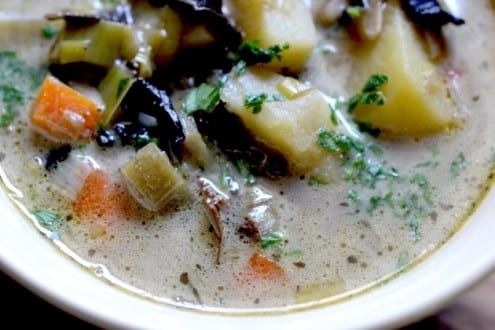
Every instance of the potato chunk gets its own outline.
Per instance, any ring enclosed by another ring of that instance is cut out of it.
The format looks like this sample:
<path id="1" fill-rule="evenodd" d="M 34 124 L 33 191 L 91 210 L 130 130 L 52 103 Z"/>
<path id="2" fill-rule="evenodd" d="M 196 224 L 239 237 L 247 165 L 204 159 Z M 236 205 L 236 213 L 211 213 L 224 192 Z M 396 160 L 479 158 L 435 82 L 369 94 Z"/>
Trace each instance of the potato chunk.
<path id="1" fill-rule="evenodd" d="M 287 70 L 298 73 L 304 68 L 305 64 L 316 44 L 316 31 L 309 8 L 305 4 L 303 0 L 286 0 L 282 1 L 278 0 L 232 0 L 232 10 L 236 23 L 245 33 L 244 40 L 259 40 L 261 48 L 267 48 L 276 45 L 282 45 L 286 43 L 289 45 L 289 49 L 283 51 L 281 60 L 275 59 L 265 66 L 277 71 Z"/>
<path id="2" fill-rule="evenodd" d="M 258 140 L 282 153 L 296 171 L 304 171 L 310 168 L 324 157 L 325 153 L 317 144 L 317 135 L 321 129 L 332 129 L 331 114 L 329 107 L 324 97 L 315 89 L 293 78 L 285 77 L 262 68 L 250 68 L 243 74 L 239 76 L 233 75 L 221 90 L 221 98 L 226 104 L 227 110 L 239 116 L 245 125 L 254 135 Z M 265 94 L 265 100 L 260 104 L 260 108 L 246 106 L 246 101 L 255 96 Z"/>
<path id="3" fill-rule="evenodd" d="M 351 90 L 359 92 L 370 76 L 374 74 L 383 74 L 388 76 L 388 82 L 381 89 L 385 97 L 385 104 L 358 105 L 354 111 L 355 119 L 381 129 L 383 134 L 393 136 L 410 136 L 419 137 L 439 132 L 452 126 L 454 114 L 454 105 L 451 99 L 446 85 L 442 78 L 438 69 L 425 52 L 423 44 L 414 27 L 404 14 L 401 8 L 390 3 L 384 14 L 384 29 L 377 42 L 360 45 L 356 53 L 356 60 L 350 86 Z"/>

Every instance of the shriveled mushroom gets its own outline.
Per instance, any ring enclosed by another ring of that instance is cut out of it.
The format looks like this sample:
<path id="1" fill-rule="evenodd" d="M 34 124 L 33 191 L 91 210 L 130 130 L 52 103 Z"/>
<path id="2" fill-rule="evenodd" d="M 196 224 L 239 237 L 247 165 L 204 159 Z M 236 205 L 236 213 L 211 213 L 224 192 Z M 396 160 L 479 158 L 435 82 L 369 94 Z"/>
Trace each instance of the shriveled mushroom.
<path id="1" fill-rule="evenodd" d="M 229 197 L 222 192 L 209 180 L 203 177 L 198 178 L 198 183 L 200 191 L 204 199 L 204 203 L 207 209 L 207 213 L 208 219 L 210 223 L 213 228 L 218 240 L 218 248 L 216 258 L 216 265 L 220 264 L 220 260 L 221 250 L 223 238 L 223 227 L 220 212 L 221 208 L 228 205 Z"/>
<path id="2" fill-rule="evenodd" d="M 277 219 L 276 212 L 273 205 L 273 196 L 260 187 L 253 187 L 247 192 L 248 204 L 248 208 L 244 223 L 239 228 L 239 232 L 247 236 L 255 242 L 259 242 L 264 237 L 274 230 L 277 225 Z"/>

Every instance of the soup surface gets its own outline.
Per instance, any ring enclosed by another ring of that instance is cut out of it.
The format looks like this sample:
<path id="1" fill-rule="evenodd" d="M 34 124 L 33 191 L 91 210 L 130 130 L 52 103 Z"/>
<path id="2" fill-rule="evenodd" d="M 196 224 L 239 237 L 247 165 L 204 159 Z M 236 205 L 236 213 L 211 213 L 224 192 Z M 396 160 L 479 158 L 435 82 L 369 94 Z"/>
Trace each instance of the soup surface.
<path id="1" fill-rule="evenodd" d="M 240 1 L 225 1 L 220 12 L 192 6 L 189 2 L 152 6 L 146 1 L 4 1 L 0 2 L 0 97 L 2 102 L 0 151 L 4 182 L 16 188 L 8 192 L 38 229 L 78 263 L 103 279 L 146 298 L 192 308 L 229 311 L 307 307 L 347 297 L 386 281 L 430 255 L 459 230 L 489 188 L 495 159 L 494 94 L 491 89 L 495 80 L 495 15 L 492 1 L 450 1 L 448 9 L 456 19 L 432 32 L 407 16 L 403 8 L 394 1 L 377 2 L 379 7 L 340 6 L 339 1 L 254 1 L 244 7 Z M 267 13 L 268 21 L 293 22 L 267 46 L 253 41 L 258 32 L 245 21 L 263 22 L 258 7 Z M 120 21 L 96 30 L 111 19 L 93 14 L 121 5 Z M 83 104 L 96 105 L 96 112 L 63 112 Z M 270 59 L 263 62 L 253 54 L 263 49 Z M 104 99 L 108 87 L 119 102 Z M 244 33 L 236 45 L 233 30 Z M 68 89 L 56 94 L 62 80 Z M 42 109 L 39 121 L 35 121 L 35 109 Z M 72 101 L 67 97 L 73 90 L 79 93 Z M 92 63 L 110 57 L 109 64 Z M 159 104 L 159 114 L 147 111 Z M 97 125 L 89 125 L 89 117 L 96 117 Z"/>

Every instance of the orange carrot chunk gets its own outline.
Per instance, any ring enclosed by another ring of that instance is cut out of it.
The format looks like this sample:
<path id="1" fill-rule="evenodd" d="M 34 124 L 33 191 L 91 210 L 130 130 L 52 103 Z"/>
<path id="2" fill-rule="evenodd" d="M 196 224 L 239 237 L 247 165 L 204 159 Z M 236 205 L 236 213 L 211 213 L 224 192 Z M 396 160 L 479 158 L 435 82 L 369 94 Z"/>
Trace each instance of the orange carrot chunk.
<path id="1" fill-rule="evenodd" d="M 34 128 L 48 138 L 58 141 L 67 142 L 74 142 L 88 139 L 92 137 L 96 129 L 100 115 L 100 111 L 96 102 L 52 76 L 47 76 L 44 81 L 32 106 L 30 117 L 30 121 Z"/>
<path id="2" fill-rule="evenodd" d="M 277 263 L 273 260 L 261 254 L 260 252 L 256 251 L 251 256 L 249 260 L 245 270 L 241 273 L 240 280 L 248 284 L 252 284 L 261 281 L 278 282 L 282 282 L 286 279 L 286 275 L 284 269 Z"/>
<path id="3" fill-rule="evenodd" d="M 86 222 L 91 222 L 102 223 L 111 222 L 115 219 L 126 219 L 132 211 L 131 197 L 126 192 L 124 188 L 112 181 L 109 175 L 104 170 L 96 170 L 89 174 L 84 183 L 82 188 L 73 204 L 75 217 Z"/>

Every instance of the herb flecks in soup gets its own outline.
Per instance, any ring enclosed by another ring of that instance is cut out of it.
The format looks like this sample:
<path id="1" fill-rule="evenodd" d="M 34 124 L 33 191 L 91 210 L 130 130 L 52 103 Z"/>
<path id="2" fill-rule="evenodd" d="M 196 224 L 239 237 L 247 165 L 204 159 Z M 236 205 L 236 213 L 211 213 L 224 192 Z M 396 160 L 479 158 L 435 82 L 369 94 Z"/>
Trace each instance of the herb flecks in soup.
<path id="1" fill-rule="evenodd" d="M 492 3 L 485 0 L 475 5 L 455 0 L 456 14 L 432 1 L 437 15 L 427 13 L 414 1 L 372 1 L 350 6 L 347 1 L 143 1 L 44 1 L 42 6 L 30 1 L 1 4 L 0 41 L 1 164 L 7 181 L 20 192 L 12 195 L 43 234 L 98 276 L 151 299 L 199 309 L 243 310 L 294 308 L 335 300 L 385 281 L 433 253 L 459 229 L 489 188 L 494 162 L 495 117 L 491 108 L 495 98 L 488 88 L 495 79 L 495 45 L 490 31 L 495 31 Z"/>

